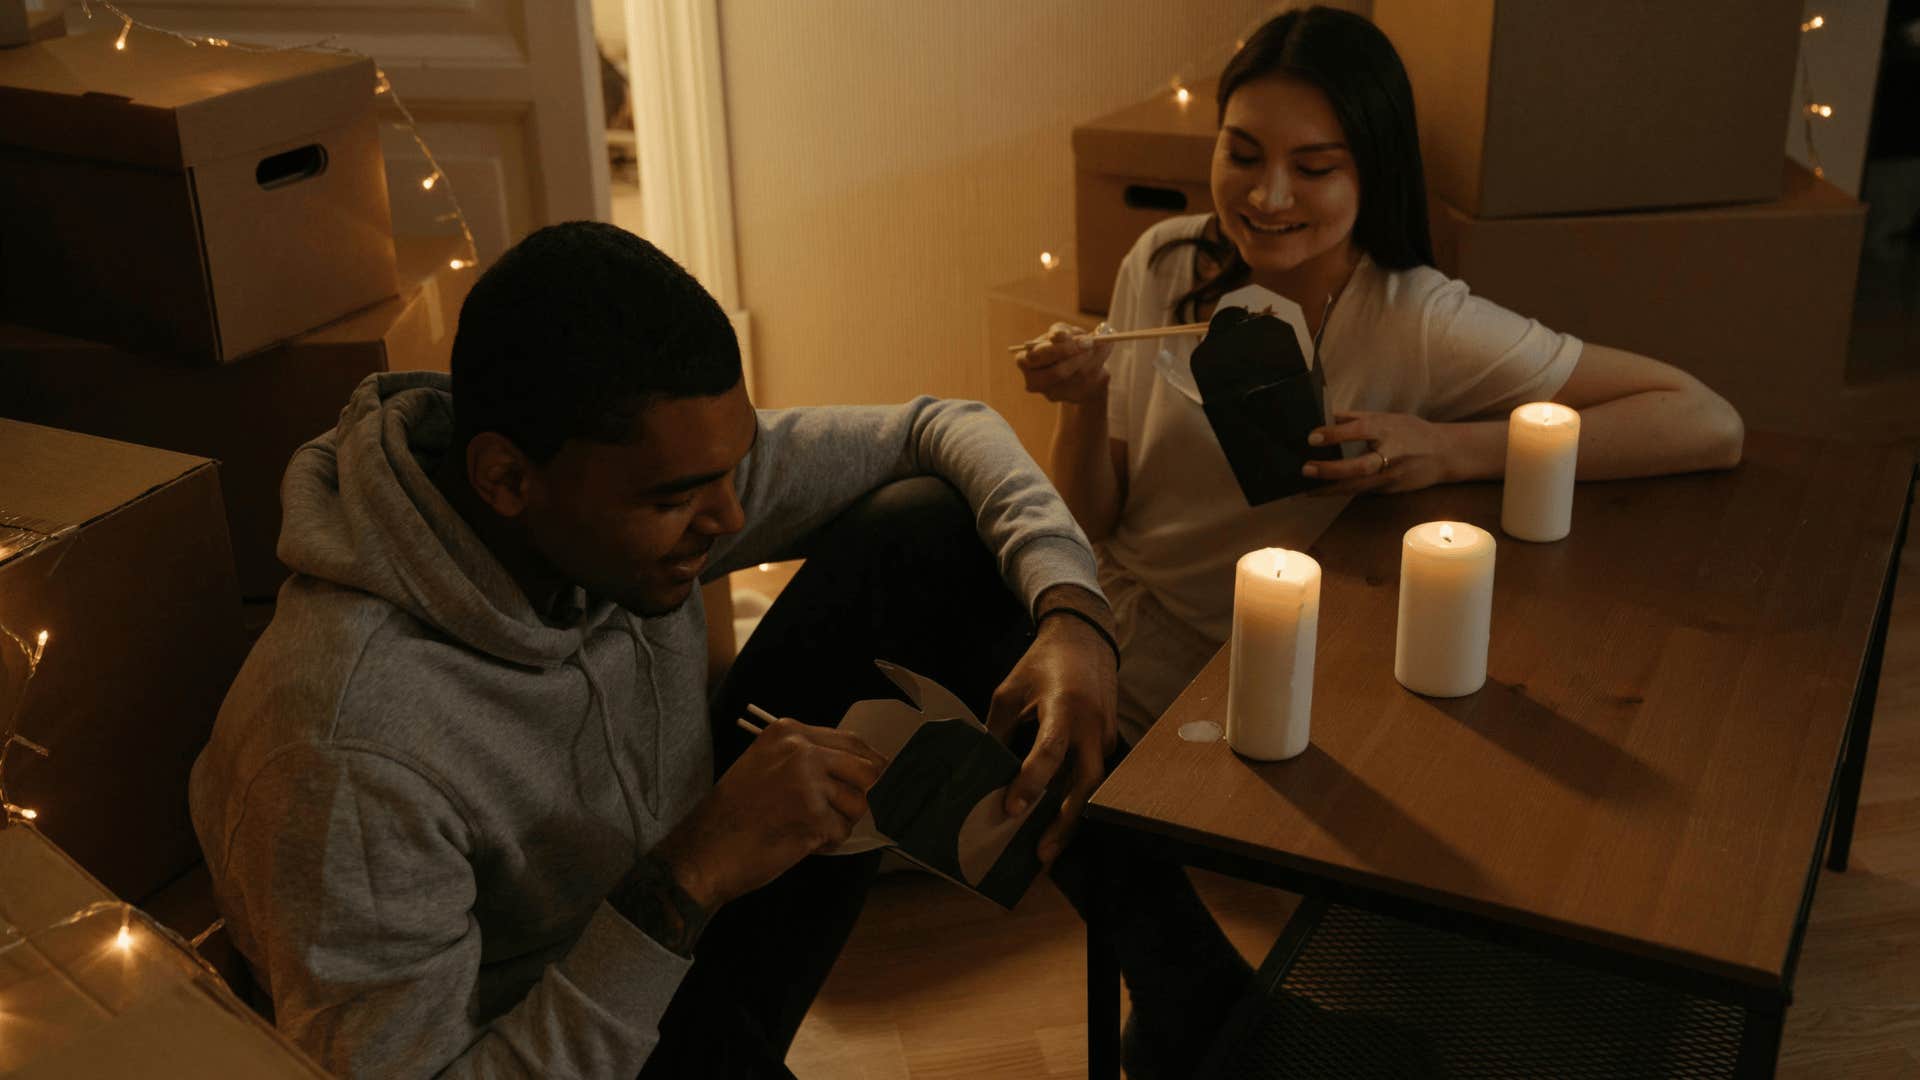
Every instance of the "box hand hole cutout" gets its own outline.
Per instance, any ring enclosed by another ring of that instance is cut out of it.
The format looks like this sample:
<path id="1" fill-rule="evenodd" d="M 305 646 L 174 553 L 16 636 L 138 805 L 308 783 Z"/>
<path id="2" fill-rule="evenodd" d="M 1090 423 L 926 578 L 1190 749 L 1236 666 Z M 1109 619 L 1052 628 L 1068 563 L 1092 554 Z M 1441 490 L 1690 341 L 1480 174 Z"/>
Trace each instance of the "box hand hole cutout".
<path id="1" fill-rule="evenodd" d="M 273 155 L 262 160 L 256 169 L 256 180 L 262 189 L 271 190 L 317 176 L 325 170 L 327 163 L 327 153 L 319 143 L 309 145 Z"/>
<path id="2" fill-rule="evenodd" d="M 1133 209 L 1140 209 L 1172 213 L 1185 212 L 1188 206 L 1188 199 L 1184 193 L 1176 189 L 1146 185 L 1129 185 L 1125 188 L 1123 197 L 1126 206 Z"/>

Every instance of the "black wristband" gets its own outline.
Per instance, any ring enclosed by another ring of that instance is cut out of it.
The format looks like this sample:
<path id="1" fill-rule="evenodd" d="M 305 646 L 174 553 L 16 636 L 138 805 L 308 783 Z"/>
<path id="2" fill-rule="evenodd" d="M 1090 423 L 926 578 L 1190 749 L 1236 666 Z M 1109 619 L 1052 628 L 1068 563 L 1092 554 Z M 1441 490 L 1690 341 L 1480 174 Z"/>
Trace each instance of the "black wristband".
<path id="1" fill-rule="evenodd" d="M 1046 618 L 1056 615 L 1065 615 L 1070 616 L 1084 623 L 1095 631 L 1113 653 L 1117 670 L 1120 660 L 1120 648 L 1112 633 L 1092 616 L 1071 606 L 1055 606 L 1041 612 L 1036 623 L 1043 622 Z"/>
<path id="2" fill-rule="evenodd" d="M 695 944 L 711 918 L 712 912 L 702 906 L 687 893 L 664 862 L 650 854 L 639 861 L 630 875 L 608 898 L 612 907 L 644 933 L 674 953 L 690 959 Z"/>

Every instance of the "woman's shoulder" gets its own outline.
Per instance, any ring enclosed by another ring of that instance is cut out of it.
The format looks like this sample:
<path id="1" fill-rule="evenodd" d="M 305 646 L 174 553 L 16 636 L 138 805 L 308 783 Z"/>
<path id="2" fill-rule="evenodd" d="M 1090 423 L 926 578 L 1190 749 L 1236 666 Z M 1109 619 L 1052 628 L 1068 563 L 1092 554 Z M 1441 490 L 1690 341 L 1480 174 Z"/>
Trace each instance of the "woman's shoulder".
<path id="1" fill-rule="evenodd" d="M 1200 213 L 1173 217 L 1161 220 L 1143 231 L 1136 241 L 1127 258 L 1131 260 L 1151 260 L 1155 253 L 1167 244 L 1194 239 L 1201 235 L 1212 214 Z"/>
<path id="2" fill-rule="evenodd" d="M 1466 283 L 1447 275 L 1433 266 L 1423 264 L 1401 269 L 1391 270 L 1380 267 L 1369 258 L 1365 262 L 1365 273 L 1378 303 L 1388 310 L 1416 313 L 1443 299 L 1469 292 Z"/>

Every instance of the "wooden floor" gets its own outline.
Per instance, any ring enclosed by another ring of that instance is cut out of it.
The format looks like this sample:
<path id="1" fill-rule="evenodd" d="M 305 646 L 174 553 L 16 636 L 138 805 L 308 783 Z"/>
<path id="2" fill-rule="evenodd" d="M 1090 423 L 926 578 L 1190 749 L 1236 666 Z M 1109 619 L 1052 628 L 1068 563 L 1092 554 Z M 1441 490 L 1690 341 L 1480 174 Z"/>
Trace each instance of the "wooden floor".
<path id="1" fill-rule="evenodd" d="M 1079 919 L 1050 885 L 1042 881 L 1011 915 L 920 874 L 902 873 L 881 880 L 858 929 L 802 1029 L 787 1063 L 802 1080 L 1070 1077 L 1085 1076 L 1084 935 Z M 1780 1076 L 1799 1078 L 1920 1078 L 1920 542 L 1910 541 L 1903 556 L 1850 868 L 1845 874 L 1823 873 L 1803 947 L 1782 1050 Z M 1256 965 L 1295 904 L 1293 896 L 1201 873 L 1199 885 L 1234 940 Z"/>

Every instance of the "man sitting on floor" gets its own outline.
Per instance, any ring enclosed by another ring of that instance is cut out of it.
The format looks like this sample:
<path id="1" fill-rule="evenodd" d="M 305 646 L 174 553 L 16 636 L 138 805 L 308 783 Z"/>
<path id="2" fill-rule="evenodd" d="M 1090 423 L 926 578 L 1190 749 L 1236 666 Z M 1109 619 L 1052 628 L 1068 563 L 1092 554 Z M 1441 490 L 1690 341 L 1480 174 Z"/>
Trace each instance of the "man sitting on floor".
<path id="1" fill-rule="evenodd" d="M 1040 853 L 1057 854 L 1114 741 L 1114 658 L 1091 551 L 1068 511 L 1004 423 L 982 405 L 922 398 L 904 406 L 754 411 L 745 392 L 736 338 L 723 311 L 682 269 L 644 241 L 607 224 L 573 223 L 540 230 L 507 253 L 476 284 L 462 309 L 451 372 L 376 375 L 359 386 L 334 430 L 298 450 L 284 480 L 280 557 L 296 572 L 230 693 L 192 777 L 192 812 L 222 910 L 282 1029 L 329 1069 L 351 1075 L 784 1076 L 783 1055 L 854 922 L 878 856 L 820 857 L 848 834 L 885 762 L 859 740 L 831 729 L 851 702 L 893 693 L 872 663 L 887 658 L 948 685 L 1003 734 L 1031 719 L 1039 732 L 1006 803 L 1017 814 L 1061 771 L 1073 788 Z M 735 663 L 709 711 L 701 583 L 748 564 L 801 556 L 808 560 Z M 732 725 L 751 702 L 792 717 L 751 738 Z"/>

